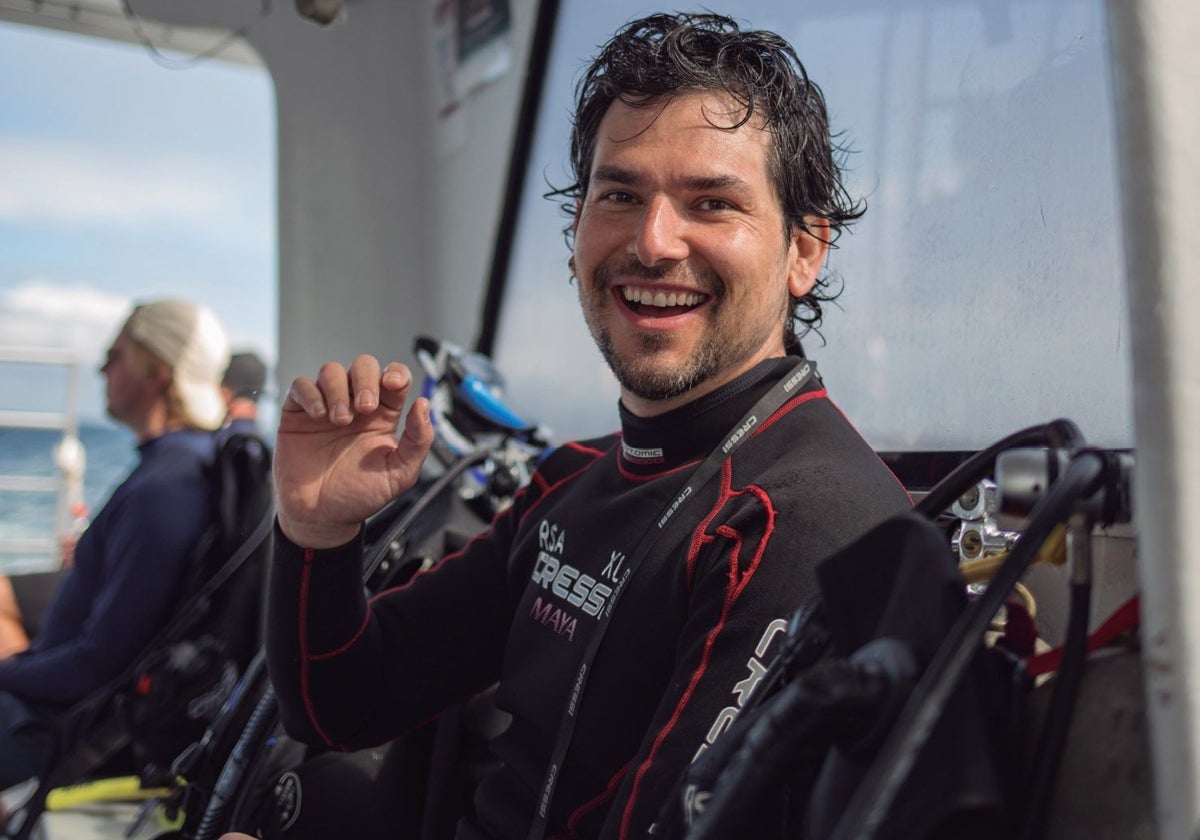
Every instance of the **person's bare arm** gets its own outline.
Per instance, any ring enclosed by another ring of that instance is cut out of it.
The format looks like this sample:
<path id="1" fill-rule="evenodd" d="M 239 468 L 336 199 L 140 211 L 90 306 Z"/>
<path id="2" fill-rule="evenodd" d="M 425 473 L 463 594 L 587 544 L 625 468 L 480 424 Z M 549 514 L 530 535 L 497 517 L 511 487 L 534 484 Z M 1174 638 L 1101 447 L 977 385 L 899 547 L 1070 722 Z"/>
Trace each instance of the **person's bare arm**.
<path id="1" fill-rule="evenodd" d="M 29 640 L 25 630 L 19 605 L 11 583 L 7 576 L 0 575 L 0 658 L 5 658 L 28 648 Z"/>

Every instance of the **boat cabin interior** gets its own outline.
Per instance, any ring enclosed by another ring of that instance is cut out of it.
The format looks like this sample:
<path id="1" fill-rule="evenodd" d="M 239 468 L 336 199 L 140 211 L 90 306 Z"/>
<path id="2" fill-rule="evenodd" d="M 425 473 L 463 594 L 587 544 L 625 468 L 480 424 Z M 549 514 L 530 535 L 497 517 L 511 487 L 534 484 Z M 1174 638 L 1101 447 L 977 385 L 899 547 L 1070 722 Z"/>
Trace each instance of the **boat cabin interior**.
<path id="1" fill-rule="evenodd" d="M 838 406 L 918 498 L 971 454 L 1020 429 L 1064 417 L 1076 423 L 1091 447 L 1132 456 L 1132 522 L 1096 529 L 1091 538 L 1096 579 L 1091 630 L 1140 595 L 1141 647 L 1136 670 L 1081 692 L 1077 760 L 1065 764 L 1059 837 L 1194 837 L 1200 824 L 1200 611 L 1200 565 L 1189 525 L 1200 519 L 1200 305 L 1193 289 L 1200 270 L 1200 112 L 1195 103 L 1200 13 L 1192 0 L 843 0 L 743 0 L 723 12 L 788 38 L 825 94 L 846 158 L 847 185 L 869 209 L 827 258 L 843 290 L 819 329 L 801 337 Z M 0 0 L 0 20 L 133 43 L 162 55 L 259 66 L 273 84 L 277 150 L 277 385 L 364 352 L 418 366 L 412 339 L 428 334 L 489 355 L 504 378 L 508 400 L 560 441 L 608 432 L 617 426 L 618 386 L 588 338 L 568 265 L 567 212 L 549 193 L 567 182 L 567 120 L 579 71 L 596 46 L 628 19 L 659 8 L 645 0 L 405 0 Z M 1069 621 L 1069 567 L 1038 566 L 1025 578 L 1044 638 L 1057 645 Z M 956 551 L 969 558 L 1004 542 L 1005 520 L 982 498 L 972 512 L 961 499 Z M 1126 711 L 1146 722 L 1122 729 Z"/>

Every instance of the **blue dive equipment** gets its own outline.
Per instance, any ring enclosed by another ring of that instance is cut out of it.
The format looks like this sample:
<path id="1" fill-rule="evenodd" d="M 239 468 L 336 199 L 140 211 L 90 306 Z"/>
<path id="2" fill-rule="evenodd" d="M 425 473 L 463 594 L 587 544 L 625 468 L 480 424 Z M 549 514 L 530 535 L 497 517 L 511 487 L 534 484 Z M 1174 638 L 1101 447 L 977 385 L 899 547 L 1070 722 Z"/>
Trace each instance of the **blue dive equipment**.
<path id="1" fill-rule="evenodd" d="M 484 463 L 470 471 L 468 493 L 505 497 L 527 482 L 533 468 L 547 452 L 546 436 L 542 429 L 526 420 L 507 403 L 504 394 L 504 379 L 487 356 L 467 351 L 452 343 L 422 336 L 414 342 L 414 351 L 425 375 L 421 393 L 430 402 L 430 415 L 435 434 L 433 453 L 445 467 L 471 452 L 486 448 L 492 455 Z"/>

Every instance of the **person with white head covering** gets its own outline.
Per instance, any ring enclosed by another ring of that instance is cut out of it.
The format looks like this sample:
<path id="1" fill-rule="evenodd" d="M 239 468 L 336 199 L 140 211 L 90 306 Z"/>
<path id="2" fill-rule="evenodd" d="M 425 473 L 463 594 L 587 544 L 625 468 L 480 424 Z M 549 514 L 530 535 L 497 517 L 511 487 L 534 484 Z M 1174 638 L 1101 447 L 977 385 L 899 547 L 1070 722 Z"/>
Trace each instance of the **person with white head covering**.
<path id="1" fill-rule="evenodd" d="M 214 430 L 220 426 L 226 414 L 226 406 L 221 393 L 221 382 L 230 357 L 225 334 L 215 315 L 205 307 L 179 300 L 161 300 L 135 307 L 110 350 L 102 371 L 108 379 L 108 411 L 116 419 L 130 426 L 138 434 L 144 424 L 149 433 L 178 428 Z M 121 389 L 124 379 L 114 386 L 113 367 L 121 363 L 126 352 L 132 355 L 141 388 L 134 393 L 146 397 L 127 406 Z"/>
<path id="2" fill-rule="evenodd" d="M 66 708 L 91 694 L 125 669 L 167 621 L 179 597 L 193 548 L 212 519 L 212 498 L 206 472 L 214 457 L 214 434 L 226 415 L 219 385 L 229 361 L 228 341 L 215 315 L 205 306 L 179 300 L 159 300 L 136 305 L 115 338 L 99 371 L 105 376 L 107 413 L 135 433 L 140 461 L 84 531 L 28 649 L 0 661 L 0 789 L 40 773 L 52 746 L 55 718 Z"/>

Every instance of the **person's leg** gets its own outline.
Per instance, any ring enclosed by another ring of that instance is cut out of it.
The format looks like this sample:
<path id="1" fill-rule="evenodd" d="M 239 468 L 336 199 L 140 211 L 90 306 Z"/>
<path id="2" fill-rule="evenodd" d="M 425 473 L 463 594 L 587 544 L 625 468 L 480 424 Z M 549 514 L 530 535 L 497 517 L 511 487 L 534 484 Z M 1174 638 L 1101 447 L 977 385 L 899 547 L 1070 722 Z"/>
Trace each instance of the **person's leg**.
<path id="1" fill-rule="evenodd" d="M 41 773 L 50 756 L 54 741 L 54 723 L 51 715 L 30 706 L 14 695 L 0 691 L 0 789 L 6 789 Z"/>
<path id="2" fill-rule="evenodd" d="M 0 659 L 29 648 L 29 639 L 26 633 L 19 604 L 10 579 L 6 576 L 0 574 Z"/>

